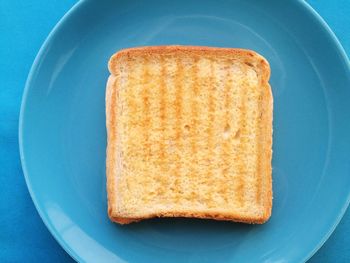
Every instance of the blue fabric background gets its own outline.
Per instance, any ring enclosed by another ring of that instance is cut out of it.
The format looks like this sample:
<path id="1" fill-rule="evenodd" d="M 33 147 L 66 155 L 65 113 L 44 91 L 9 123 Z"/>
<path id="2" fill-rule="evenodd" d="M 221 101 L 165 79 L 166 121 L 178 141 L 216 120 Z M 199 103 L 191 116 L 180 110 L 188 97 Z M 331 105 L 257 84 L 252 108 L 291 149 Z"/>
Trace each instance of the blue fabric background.
<path id="1" fill-rule="evenodd" d="M 41 45 L 52 28 L 65 13 L 77 1 L 71 0 L 52 0 L 48 1 L 40 0 L 33 1 L 19 0 L 0 0 L 0 140 L 0 262 L 73 262 L 69 255 L 63 250 L 50 234 L 41 220 L 33 204 L 26 187 L 21 167 L 18 146 L 18 120 L 21 98 L 26 78 L 32 63 Z M 326 21 L 333 30 L 343 45 L 348 55 L 350 54 L 350 0 L 310 0 L 308 1 Z M 309 263 L 328 262 L 350 262 L 350 208 L 333 234 L 322 248 L 310 259 Z"/>

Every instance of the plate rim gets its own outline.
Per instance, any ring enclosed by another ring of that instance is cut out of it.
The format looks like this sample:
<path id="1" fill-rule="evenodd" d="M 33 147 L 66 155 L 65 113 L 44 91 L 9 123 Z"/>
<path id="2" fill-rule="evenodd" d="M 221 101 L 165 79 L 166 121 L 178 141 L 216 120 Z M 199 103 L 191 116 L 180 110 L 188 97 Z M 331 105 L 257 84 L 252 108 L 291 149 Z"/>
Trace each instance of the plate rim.
<path id="1" fill-rule="evenodd" d="M 83 259 L 71 247 L 68 243 L 63 240 L 59 234 L 50 223 L 48 219 L 44 216 L 44 212 L 40 206 L 33 189 L 31 185 L 29 173 L 26 166 L 23 142 L 23 128 L 24 114 L 26 107 L 28 93 L 30 89 L 33 76 L 38 68 L 40 62 L 50 42 L 56 33 L 61 27 L 78 9 L 83 7 L 87 0 L 80 0 L 71 7 L 54 26 L 42 44 L 33 62 L 26 80 L 22 96 L 19 116 L 18 139 L 21 165 L 27 188 L 29 192 L 30 196 L 39 215 L 44 224 L 54 238 L 63 249 L 77 262 L 83 262 Z M 297 0 L 295 4 L 298 4 L 316 20 L 320 24 L 322 29 L 327 33 L 326 35 L 335 46 L 345 64 L 350 74 L 350 61 L 343 47 L 335 34 L 327 23 L 309 3 L 303 0 Z M 332 226 L 328 230 L 324 236 L 319 241 L 312 250 L 311 250 L 302 258 L 302 262 L 308 261 L 324 244 L 332 234 L 342 219 L 350 203 L 350 190 L 347 197 L 347 198 Z"/>

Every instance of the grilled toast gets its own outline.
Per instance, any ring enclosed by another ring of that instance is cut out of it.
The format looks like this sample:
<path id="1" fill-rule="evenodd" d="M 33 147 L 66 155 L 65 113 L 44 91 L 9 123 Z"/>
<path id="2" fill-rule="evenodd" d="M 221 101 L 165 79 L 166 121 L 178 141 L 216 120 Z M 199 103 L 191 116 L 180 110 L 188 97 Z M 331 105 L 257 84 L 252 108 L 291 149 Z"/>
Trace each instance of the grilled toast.
<path id="1" fill-rule="evenodd" d="M 108 139 L 107 154 L 107 175 L 108 213 L 111 220 L 123 224 L 154 217 L 191 217 L 251 223 L 264 223 L 271 216 L 272 202 L 271 160 L 272 156 L 272 121 L 273 99 L 269 84 L 270 70 L 268 62 L 260 55 L 250 50 L 223 48 L 177 46 L 161 46 L 125 49 L 114 54 L 109 61 L 110 76 L 107 83 L 106 100 L 106 119 Z"/>

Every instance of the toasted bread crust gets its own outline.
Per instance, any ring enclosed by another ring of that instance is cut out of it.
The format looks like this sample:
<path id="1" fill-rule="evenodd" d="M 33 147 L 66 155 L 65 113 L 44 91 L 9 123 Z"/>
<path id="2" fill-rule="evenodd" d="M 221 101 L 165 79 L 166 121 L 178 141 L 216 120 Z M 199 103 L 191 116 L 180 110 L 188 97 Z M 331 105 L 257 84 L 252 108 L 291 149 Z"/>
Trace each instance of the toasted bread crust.
<path id="1" fill-rule="evenodd" d="M 187 218 L 210 219 L 221 221 L 229 221 L 241 223 L 256 224 L 263 224 L 268 220 L 270 216 L 269 212 L 267 212 L 267 217 L 265 214 L 264 218 L 242 217 L 242 215 L 236 214 L 211 213 L 195 213 L 190 211 L 185 213 L 181 212 L 164 213 L 154 214 L 150 214 L 144 217 L 140 218 L 126 218 L 115 216 L 110 216 L 110 219 L 114 222 L 121 224 L 127 224 L 140 221 L 145 219 L 158 218 L 170 218 L 174 217 Z"/>
<path id="2" fill-rule="evenodd" d="M 107 82 L 106 95 L 106 124 L 108 140 L 108 144 L 106 152 L 106 162 L 107 190 L 108 196 L 107 194 L 108 200 L 108 213 L 111 219 L 113 216 L 113 212 L 116 208 L 114 206 L 116 198 L 115 187 L 114 189 L 115 181 L 114 171 L 115 167 L 115 163 L 113 159 L 114 155 L 113 152 L 115 151 L 114 147 L 115 139 L 114 137 L 116 132 L 115 123 L 115 115 L 113 111 L 115 107 L 115 102 L 113 103 L 115 100 L 117 90 L 114 88 L 114 84 L 117 78 L 113 75 L 110 75 Z"/>
<path id="3" fill-rule="evenodd" d="M 110 219 L 115 222 L 122 224 L 126 224 L 139 221 L 147 218 L 162 217 L 186 217 L 221 220 L 248 223 L 256 223 L 260 224 L 266 222 L 271 215 L 272 205 L 272 180 L 271 176 L 264 176 L 265 180 L 262 184 L 264 184 L 268 192 L 263 205 L 265 210 L 263 216 L 259 217 L 245 217 L 239 214 L 217 212 L 219 213 L 208 212 L 176 211 L 157 213 L 150 213 L 139 218 L 124 217 L 119 214 L 116 205 L 118 203 L 116 189 L 117 180 L 115 171 L 118 169 L 114 156 L 116 153 L 117 119 L 116 121 L 117 111 L 116 103 L 118 96 L 118 89 L 116 82 L 118 79 L 118 74 L 117 66 L 121 58 L 136 55 L 146 55 L 181 52 L 187 54 L 192 54 L 200 56 L 203 52 L 208 53 L 212 53 L 219 56 L 235 56 L 243 59 L 259 61 L 260 74 L 261 78 L 261 86 L 263 90 L 263 100 L 261 111 L 264 113 L 261 121 L 264 127 L 261 131 L 260 137 L 264 139 L 263 147 L 259 165 L 264 174 L 271 175 L 272 141 L 272 115 L 273 101 L 271 89 L 268 83 L 270 75 L 270 68 L 268 62 L 261 56 L 253 51 L 241 49 L 201 47 L 189 46 L 157 46 L 155 47 L 140 47 L 121 50 L 112 56 L 109 62 L 109 70 L 111 74 L 107 82 L 106 99 L 106 121 L 108 137 L 107 158 L 106 164 L 107 172 L 108 212 Z"/>
<path id="4" fill-rule="evenodd" d="M 179 46 L 176 45 L 172 46 L 153 46 L 139 47 L 124 49 L 114 54 L 110 59 L 108 65 L 109 70 L 112 75 L 117 73 L 116 66 L 120 58 L 124 56 L 136 55 L 145 54 L 151 55 L 155 53 L 160 54 L 172 53 L 177 52 L 181 52 L 199 55 L 200 56 L 204 52 L 208 54 L 212 54 L 224 56 L 233 56 L 240 57 L 250 59 L 259 60 L 262 69 L 261 74 L 264 82 L 268 83 L 270 76 L 270 68 L 269 64 L 266 59 L 259 54 L 254 51 L 245 49 L 233 48 L 219 48 L 200 46 Z"/>

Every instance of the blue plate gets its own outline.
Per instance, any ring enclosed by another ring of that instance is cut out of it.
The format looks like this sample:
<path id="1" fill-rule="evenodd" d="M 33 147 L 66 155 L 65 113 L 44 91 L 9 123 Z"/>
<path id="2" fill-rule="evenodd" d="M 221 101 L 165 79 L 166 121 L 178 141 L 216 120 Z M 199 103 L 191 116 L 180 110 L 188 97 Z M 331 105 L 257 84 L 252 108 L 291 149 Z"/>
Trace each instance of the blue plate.
<path id="1" fill-rule="evenodd" d="M 58 241 L 75 260 L 92 262 L 304 262 L 322 245 L 338 223 L 349 202 L 350 174 L 350 68 L 348 59 L 334 35 L 322 19 L 303 1 L 212 1 L 178 0 L 165 3 L 161 1 L 81 1 L 58 24 L 45 42 L 36 59 L 29 76 L 23 99 L 20 122 L 20 143 L 22 163 L 29 190 L 42 219 Z M 170 44 L 197 45 L 249 48 L 259 52 L 269 60 L 272 70 L 271 81 L 274 97 L 273 185 L 274 193 L 272 218 L 264 225 L 253 225 L 190 219 L 155 219 L 122 227 L 109 221 L 107 214 L 105 179 L 105 155 L 106 141 L 105 118 L 105 86 L 108 75 L 107 61 L 114 52 L 126 47 Z"/>

